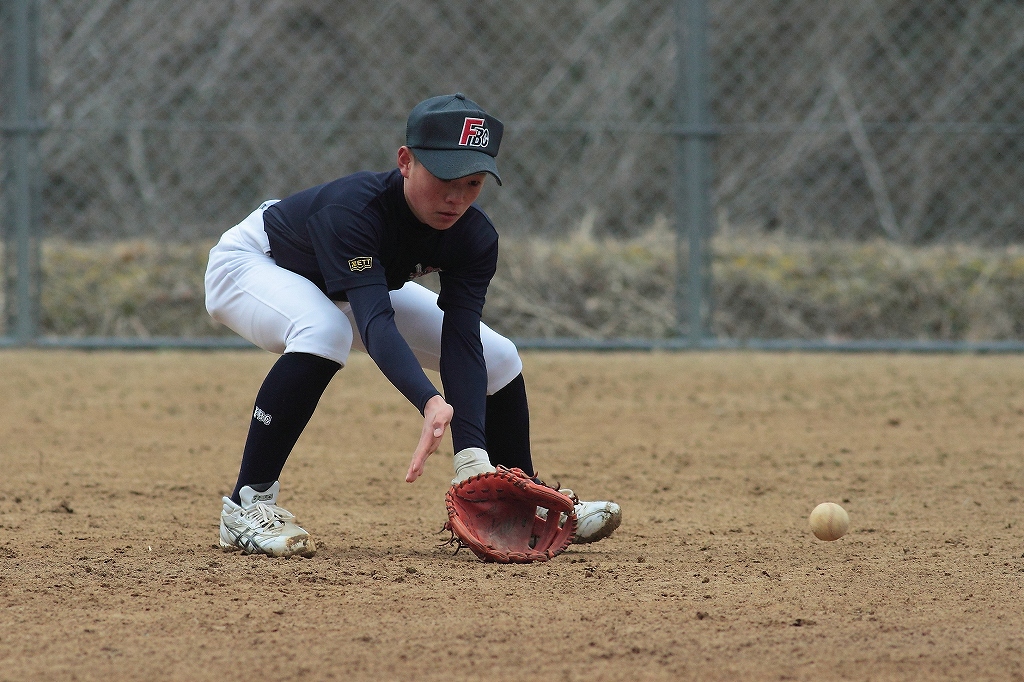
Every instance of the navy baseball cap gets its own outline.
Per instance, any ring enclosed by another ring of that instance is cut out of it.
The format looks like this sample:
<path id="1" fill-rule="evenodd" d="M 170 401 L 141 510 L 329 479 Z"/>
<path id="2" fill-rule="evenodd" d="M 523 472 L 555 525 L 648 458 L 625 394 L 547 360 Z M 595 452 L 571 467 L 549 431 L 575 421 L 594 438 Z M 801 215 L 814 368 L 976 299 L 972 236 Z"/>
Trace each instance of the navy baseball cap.
<path id="1" fill-rule="evenodd" d="M 413 150 L 416 158 L 432 175 L 443 180 L 451 180 L 482 172 L 489 173 L 501 184 L 495 160 L 500 144 L 504 125 L 460 92 L 454 94 L 434 97 L 419 103 L 410 113 L 407 124 L 406 145 Z"/>

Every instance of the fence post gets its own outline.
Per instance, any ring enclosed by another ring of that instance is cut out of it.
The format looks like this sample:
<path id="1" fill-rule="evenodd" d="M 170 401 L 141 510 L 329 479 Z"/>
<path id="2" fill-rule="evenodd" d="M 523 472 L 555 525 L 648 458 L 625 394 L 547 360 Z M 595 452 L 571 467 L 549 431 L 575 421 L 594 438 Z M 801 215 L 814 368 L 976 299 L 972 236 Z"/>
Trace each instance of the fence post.
<path id="1" fill-rule="evenodd" d="M 38 73 L 38 0 L 15 0 L 7 4 L 7 15 L 4 19 L 10 33 L 8 44 L 10 120 L 2 127 L 8 142 L 5 152 L 9 182 L 6 189 L 7 211 L 10 222 L 6 230 L 5 260 L 8 268 L 15 271 L 14 296 L 15 319 L 14 336 L 19 344 L 31 344 L 38 336 L 39 250 L 39 225 L 41 217 L 38 176 L 38 139 L 42 126 L 36 116 Z M 14 258 L 10 253 L 12 240 L 14 244 Z M 12 280 L 8 274 L 6 281 L 9 286 Z"/>
<path id="2" fill-rule="evenodd" d="M 681 334 L 685 322 L 689 345 L 698 346 L 707 335 L 707 320 L 711 307 L 709 299 L 711 274 L 707 241 L 711 233 L 710 170 L 710 144 L 715 132 L 710 124 L 708 101 L 707 0 L 675 0 L 676 25 L 675 152 L 676 157 L 674 190 L 677 255 L 675 298 L 677 311 L 677 327 Z M 687 262 L 685 278 L 681 267 Z"/>

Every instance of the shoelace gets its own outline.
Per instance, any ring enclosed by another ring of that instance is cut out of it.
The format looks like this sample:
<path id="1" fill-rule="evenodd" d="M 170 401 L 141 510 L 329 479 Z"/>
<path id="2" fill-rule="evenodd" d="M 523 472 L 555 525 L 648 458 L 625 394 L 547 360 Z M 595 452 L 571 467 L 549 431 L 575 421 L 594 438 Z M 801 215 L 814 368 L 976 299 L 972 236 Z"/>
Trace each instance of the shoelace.
<path id="1" fill-rule="evenodd" d="M 285 522 L 295 518 L 293 514 L 278 506 L 261 502 L 257 502 L 244 511 L 241 517 L 251 524 L 264 530 L 275 529 L 283 527 Z"/>

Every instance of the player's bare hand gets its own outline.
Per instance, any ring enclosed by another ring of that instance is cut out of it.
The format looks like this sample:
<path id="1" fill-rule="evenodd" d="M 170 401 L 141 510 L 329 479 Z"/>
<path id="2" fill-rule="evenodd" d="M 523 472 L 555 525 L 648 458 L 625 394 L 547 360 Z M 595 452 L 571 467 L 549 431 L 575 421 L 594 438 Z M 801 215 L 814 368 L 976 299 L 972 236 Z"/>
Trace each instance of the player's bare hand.
<path id="1" fill-rule="evenodd" d="M 453 417 L 454 409 L 439 395 L 430 399 L 424 408 L 424 421 L 419 442 L 414 454 L 405 480 L 411 483 L 417 479 L 423 472 L 425 462 L 430 455 L 436 451 Z"/>

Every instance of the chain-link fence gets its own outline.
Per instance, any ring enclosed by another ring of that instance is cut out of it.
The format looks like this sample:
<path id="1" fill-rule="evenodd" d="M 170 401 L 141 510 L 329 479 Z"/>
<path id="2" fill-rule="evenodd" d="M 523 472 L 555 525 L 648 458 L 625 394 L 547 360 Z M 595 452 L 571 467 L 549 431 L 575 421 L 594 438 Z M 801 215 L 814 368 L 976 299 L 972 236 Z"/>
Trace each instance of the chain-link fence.
<path id="1" fill-rule="evenodd" d="M 354 170 L 392 168 L 409 109 L 424 97 L 460 89 L 507 123 L 499 162 L 505 186 L 487 188 L 480 200 L 502 233 L 502 265 L 489 296 L 487 321 L 518 338 L 638 339 L 864 339 L 1024 341 L 1024 155 L 1024 6 L 1004 0 L 850 0 L 825 4 L 811 0 L 648 0 L 339 2 L 335 0 L 4 0 L 2 97 L 7 335 L 15 333 L 29 309 L 36 311 L 31 334 L 61 337 L 202 337 L 227 333 L 204 316 L 201 279 L 206 251 L 217 236 L 266 198 L 278 197 Z M 706 185 L 707 225 L 695 224 L 695 189 Z M 20 284 L 32 275 L 32 249 L 40 253 L 38 285 Z M 28 82 L 27 110 L 19 111 L 15 89 Z M 26 41 L 38 59 L 19 71 Z M 17 201 L 34 191 L 39 201 L 26 213 Z"/>

